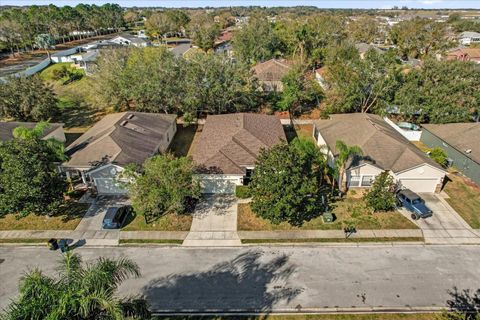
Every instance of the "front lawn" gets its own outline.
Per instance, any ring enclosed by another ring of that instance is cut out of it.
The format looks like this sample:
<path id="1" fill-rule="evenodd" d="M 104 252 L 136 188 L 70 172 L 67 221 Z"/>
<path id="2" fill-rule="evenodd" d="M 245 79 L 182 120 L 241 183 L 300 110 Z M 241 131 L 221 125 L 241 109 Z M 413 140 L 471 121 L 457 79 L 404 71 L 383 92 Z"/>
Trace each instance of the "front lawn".
<path id="1" fill-rule="evenodd" d="M 450 196 L 446 200 L 453 208 L 472 228 L 476 229 L 480 228 L 480 187 L 460 176 L 453 174 L 449 174 L 448 177 L 449 181 L 445 184 L 444 191 Z"/>
<path id="2" fill-rule="evenodd" d="M 332 223 L 324 223 L 321 216 L 316 217 L 306 222 L 300 227 L 293 226 L 286 222 L 276 225 L 265 219 L 263 219 L 255 215 L 249 204 L 238 204 L 238 230 L 249 231 L 260 231 L 265 230 L 269 231 L 286 230 L 340 230 L 349 225 L 353 225 L 358 229 L 417 229 L 417 226 L 403 216 L 398 211 L 373 213 L 366 205 L 362 199 L 357 199 L 350 196 L 332 205 L 332 211 L 337 219 Z"/>
<path id="3" fill-rule="evenodd" d="M 191 214 L 175 214 L 166 214 L 162 216 L 158 219 L 148 224 L 145 221 L 144 217 L 140 215 L 134 215 L 127 221 L 122 229 L 124 231 L 189 231 L 192 223 L 192 218 Z"/>
<path id="4" fill-rule="evenodd" d="M 61 208 L 60 212 L 58 215 L 51 217 L 44 215 L 39 215 L 31 214 L 23 218 L 17 219 L 15 214 L 8 214 L 0 218 L 0 230 L 74 230 L 88 209 L 89 205 L 70 201 L 65 207 Z"/>

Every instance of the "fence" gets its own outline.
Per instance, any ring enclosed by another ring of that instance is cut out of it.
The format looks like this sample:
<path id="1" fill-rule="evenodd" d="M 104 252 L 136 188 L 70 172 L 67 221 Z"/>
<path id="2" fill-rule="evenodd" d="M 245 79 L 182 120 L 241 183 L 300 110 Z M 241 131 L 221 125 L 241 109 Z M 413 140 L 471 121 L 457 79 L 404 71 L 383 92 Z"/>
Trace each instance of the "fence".
<path id="1" fill-rule="evenodd" d="M 46 58 L 39 63 L 22 71 L 12 74 L 6 77 L 0 77 L 0 82 L 6 83 L 8 78 L 11 77 L 25 77 L 30 76 L 39 72 L 49 66 L 51 62 L 50 58 Z"/>

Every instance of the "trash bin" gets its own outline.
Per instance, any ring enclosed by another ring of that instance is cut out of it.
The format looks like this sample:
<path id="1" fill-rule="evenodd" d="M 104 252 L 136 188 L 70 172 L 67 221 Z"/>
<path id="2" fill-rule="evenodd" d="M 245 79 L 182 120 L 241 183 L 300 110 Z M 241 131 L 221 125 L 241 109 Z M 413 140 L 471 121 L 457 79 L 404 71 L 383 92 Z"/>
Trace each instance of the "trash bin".
<path id="1" fill-rule="evenodd" d="M 324 212 L 322 216 L 323 218 L 323 222 L 326 223 L 332 223 L 334 221 L 334 217 L 332 213 L 333 212 L 328 211 L 326 212 Z"/>
<path id="2" fill-rule="evenodd" d="M 61 251 L 63 253 L 67 252 L 69 249 L 69 247 L 66 239 L 62 239 L 60 240 L 59 240 L 58 244 Z"/>
<path id="3" fill-rule="evenodd" d="M 57 250 L 59 248 L 57 240 L 58 239 L 52 238 L 49 240 L 48 240 L 47 244 L 50 250 Z"/>

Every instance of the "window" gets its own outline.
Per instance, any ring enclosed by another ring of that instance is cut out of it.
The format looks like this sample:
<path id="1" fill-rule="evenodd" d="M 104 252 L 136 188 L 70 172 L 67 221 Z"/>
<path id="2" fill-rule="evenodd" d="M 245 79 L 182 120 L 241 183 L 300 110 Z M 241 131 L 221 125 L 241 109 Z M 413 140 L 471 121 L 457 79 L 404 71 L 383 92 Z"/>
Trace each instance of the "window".
<path id="1" fill-rule="evenodd" d="M 352 187 L 358 187 L 360 183 L 360 176 L 351 176 L 349 182 L 349 186 Z"/>
<path id="2" fill-rule="evenodd" d="M 363 175 L 362 180 L 361 186 L 366 187 L 371 186 L 374 179 L 374 176 L 364 176 Z"/>

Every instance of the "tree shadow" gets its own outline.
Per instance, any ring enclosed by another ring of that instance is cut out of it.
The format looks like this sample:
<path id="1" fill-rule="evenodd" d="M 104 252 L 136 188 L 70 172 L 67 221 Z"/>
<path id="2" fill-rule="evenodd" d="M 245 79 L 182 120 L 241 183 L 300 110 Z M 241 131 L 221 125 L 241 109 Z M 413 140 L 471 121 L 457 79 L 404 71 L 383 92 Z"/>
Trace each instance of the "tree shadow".
<path id="1" fill-rule="evenodd" d="M 475 320 L 480 314 L 480 288 L 475 291 L 468 289 L 459 290 L 456 286 L 453 290 L 449 290 L 448 293 L 451 297 L 451 299 L 447 300 L 447 304 L 450 310 L 458 313 L 463 314 L 466 320 Z"/>
<path id="2" fill-rule="evenodd" d="M 195 273 L 172 274 L 165 277 L 153 280 L 143 288 L 143 294 L 150 303 L 151 309 L 157 312 L 180 312 L 186 310 L 201 312 L 205 312 L 217 310 L 235 310 L 262 312 L 268 312 L 280 301 L 289 302 L 301 293 L 303 289 L 289 285 L 288 280 L 296 268 L 288 262 L 288 256 L 283 255 L 266 262 L 261 259 L 263 255 L 261 251 L 249 251 L 239 255 L 232 260 L 217 264 L 207 271 Z"/>

